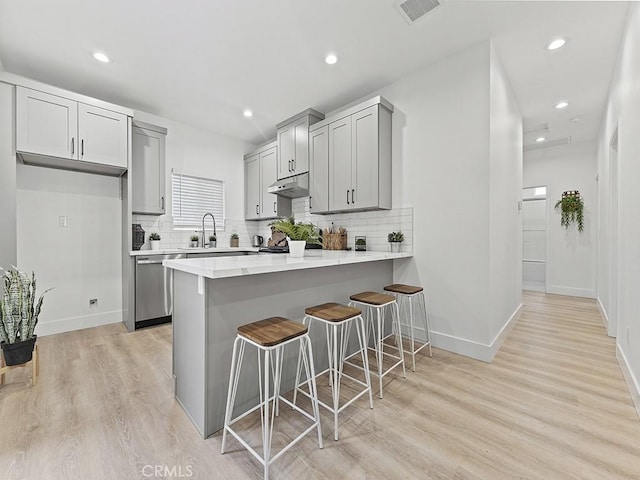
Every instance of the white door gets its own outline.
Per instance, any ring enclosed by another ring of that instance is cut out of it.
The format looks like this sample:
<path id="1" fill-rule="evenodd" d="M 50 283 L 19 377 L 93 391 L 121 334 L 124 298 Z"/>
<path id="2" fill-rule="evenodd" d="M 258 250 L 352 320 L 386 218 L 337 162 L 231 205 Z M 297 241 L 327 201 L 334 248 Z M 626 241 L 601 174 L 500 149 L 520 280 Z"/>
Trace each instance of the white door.
<path id="1" fill-rule="evenodd" d="M 75 101 L 33 90 L 17 86 L 16 103 L 16 151 L 73 159 L 78 159 L 77 121 L 78 117 L 78 105 Z"/>
<path id="2" fill-rule="evenodd" d="M 325 212 L 329 210 L 329 143 L 328 136 L 329 126 L 325 126 L 309 133 L 309 191 L 310 195 L 309 200 L 310 211 L 313 213 L 320 212 Z"/>
<path id="3" fill-rule="evenodd" d="M 352 171 L 351 175 L 352 187 L 351 198 L 352 208 L 365 208 L 376 207 L 378 203 L 379 148 L 378 141 L 378 107 L 377 105 L 352 115 Z"/>
<path id="4" fill-rule="evenodd" d="M 292 124 L 290 124 L 278 130 L 277 134 L 278 162 L 278 179 L 281 179 L 289 177 L 293 175 L 293 167 L 295 151 L 294 145 L 295 143 L 295 130 Z"/>
<path id="5" fill-rule="evenodd" d="M 618 131 L 617 128 L 612 137 L 610 144 L 610 268 L 609 293 L 610 304 L 608 313 L 608 336 L 617 337 L 617 326 L 619 313 L 618 292 L 619 278 L 620 272 L 618 255 L 619 247 L 619 194 L 618 190 L 619 182 L 618 147 Z"/>
<path id="6" fill-rule="evenodd" d="M 258 219 L 260 216 L 260 189 L 261 185 L 260 180 L 260 169 L 259 156 L 257 154 L 245 160 L 245 219 Z"/>
<path id="7" fill-rule="evenodd" d="M 333 211 L 350 209 L 352 189 L 351 180 L 351 156 L 352 152 L 351 143 L 351 116 L 329 124 L 329 139 L 329 210 Z"/>
<path id="8" fill-rule="evenodd" d="M 277 147 L 273 147 L 260 154 L 261 178 L 261 185 L 260 190 L 262 197 L 260 215 L 261 218 L 272 218 L 278 216 L 277 201 L 278 203 L 278 196 L 267 192 L 268 187 L 277 181 Z"/>
<path id="9" fill-rule="evenodd" d="M 127 131 L 128 127 L 127 116 L 116 112 L 80 103 L 78 111 L 78 128 L 80 143 L 79 159 L 88 162 L 127 168 L 128 138 Z"/>

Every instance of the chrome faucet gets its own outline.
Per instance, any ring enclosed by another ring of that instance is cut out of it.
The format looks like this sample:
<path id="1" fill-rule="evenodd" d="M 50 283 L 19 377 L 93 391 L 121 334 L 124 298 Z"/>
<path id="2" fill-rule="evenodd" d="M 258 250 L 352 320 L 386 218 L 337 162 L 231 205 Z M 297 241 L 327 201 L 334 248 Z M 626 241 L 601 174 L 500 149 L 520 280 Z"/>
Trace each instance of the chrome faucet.
<path id="1" fill-rule="evenodd" d="M 206 243 L 205 239 L 206 235 L 205 228 L 205 218 L 210 215 L 213 221 L 213 235 L 217 237 L 215 217 L 211 213 L 207 213 L 203 216 L 202 223 L 202 247 L 204 248 Z"/>

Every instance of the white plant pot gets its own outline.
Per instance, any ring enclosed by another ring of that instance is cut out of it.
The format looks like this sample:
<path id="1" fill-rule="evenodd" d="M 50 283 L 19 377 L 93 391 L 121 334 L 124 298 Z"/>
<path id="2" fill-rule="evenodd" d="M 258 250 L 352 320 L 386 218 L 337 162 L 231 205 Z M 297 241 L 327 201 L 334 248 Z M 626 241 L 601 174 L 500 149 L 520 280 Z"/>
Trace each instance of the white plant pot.
<path id="1" fill-rule="evenodd" d="M 401 242 L 389 242 L 390 246 L 390 251 L 393 253 L 399 253 L 400 251 L 401 246 Z"/>
<path id="2" fill-rule="evenodd" d="M 304 257 L 306 241 L 293 241 L 289 240 L 288 243 L 289 248 L 289 252 L 291 257 L 300 258 Z"/>
<path id="3" fill-rule="evenodd" d="M 152 251 L 155 251 L 160 250 L 160 240 L 150 240 L 150 247 Z"/>
<path id="4" fill-rule="evenodd" d="M 209 247 L 211 248 L 215 248 L 217 243 L 217 241 L 209 241 Z"/>

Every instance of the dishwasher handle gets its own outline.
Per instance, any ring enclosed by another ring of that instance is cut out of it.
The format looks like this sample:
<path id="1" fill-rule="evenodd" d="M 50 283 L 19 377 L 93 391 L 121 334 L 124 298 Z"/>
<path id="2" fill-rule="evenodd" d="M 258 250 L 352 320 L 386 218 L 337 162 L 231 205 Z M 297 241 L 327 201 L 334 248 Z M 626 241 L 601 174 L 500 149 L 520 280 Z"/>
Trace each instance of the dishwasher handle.
<path id="1" fill-rule="evenodd" d="M 150 260 L 146 258 L 142 259 L 138 259 L 137 261 L 137 265 L 147 265 L 158 264 L 162 264 L 163 260 Z"/>

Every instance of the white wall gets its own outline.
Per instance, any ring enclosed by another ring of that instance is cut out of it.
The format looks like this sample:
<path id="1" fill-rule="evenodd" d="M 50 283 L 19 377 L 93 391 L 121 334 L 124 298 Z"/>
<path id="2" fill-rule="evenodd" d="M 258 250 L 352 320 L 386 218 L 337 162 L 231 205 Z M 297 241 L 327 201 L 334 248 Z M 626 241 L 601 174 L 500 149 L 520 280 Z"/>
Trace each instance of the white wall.
<path id="1" fill-rule="evenodd" d="M 14 118 L 15 114 L 14 107 L 15 102 L 14 87 L 0 82 L 0 125 L 4 126 L 0 130 L 0 252 L 0 267 L 7 269 L 17 263 L 16 236 L 16 163 L 14 143 Z"/>
<path id="2" fill-rule="evenodd" d="M 490 320 L 489 341 L 495 353 L 506 337 L 506 322 L 522 305 L 522 218 L 518 209 L 518 203 L 522 197 L 523 146 L 522 133 L 522 117 L 514 95 L 500 61 L 492 44 L 490 54 L 490 102 L 489 209 L 490 215 L 489 246 Z"/>
<path id="3" fill-rule="evenodd" d="M 598 156 L 599 192 L 605 200 L 600 206 L 600 218 L 604 228 L 610 228 L 609 206 L 612 199 L 609 184 L 609 142 L 614 131 L 618 126 L 618 173 L 619 223 L 618 265 L 611 265 L 609 253 L 611 242 L 599 245 L 598 252 L 600 275 L 611 267 L 618 272 L 618 290 L 610 293 L 609 304 L 617 297 L 618 311 L 616 339 L 618 358 L 639 413 L 640 407 L 640 298 L 638 291 L 640 285 L 640 203 L 637 198 L 640 179 L 640 97 L 640 6 L 632 5 L 622 43 L 606 109 L 606 113 L 599 140 Z M 602 232 L 602 236 L 611 239 L 610 232 Z M 599 290 L 598 295 L 605 294 Z M 609 317 L 610 322 L 616 320 Z"/>
<path id="4" fill-rule="evenodd" d="M 492 233 L 504 232 L 507 242 L 518 252 L 521 236 L 517 213 L 517 202 L 521 180 L 517 163 L 521 161 L 519 115 L 499 67 L 491 68 L 491 47 L 489 42 L 484 42 L 393 83 L 378 92 L 394 104 L 393 127 L 393 208 L 413 207 L 414 217 L 413 247 L 414 259 L 397 263 L 394 276 L 397 281 L 423 285 L 427 292 L 434 345 L 490 362 L 501 339 L 496 338 L 519 304 L 520 258 L 514 261 L 492 258 L 490 240 Z M 515 287 L 507 289 L 497 297 L 499 305 L 491 306 L 491 280 L 498 291 L 507 278 L 513 280 Z M 490 214 L 491 200 L 505 206 Z M 515 166 L 503 163 L 507 157 L 512 157 Z M 492 198 L 490 189 L 492 183 L 498 187 Z M 490 102 L 491 91 L 500 98 Z M 497 130 L 491 135 L 491 126 Z"/>
<path id="5" fill-rule="evenodd" d="M 233 232 L 240 234 L 241 246 L 248 246 L 250 242 L 250 235 L 254 233 L 255 225 L 244 225 L 244 168 L 243 155 L 255 149 L 254 145 L 226 136 L 220 135 L 140 111 L 135 111 L 134 119 L 168 128 L 166 142 L 166 196 L 167 214 L 160 216 L 146 216 L 134 215 L 134 223 L 141 223 L 146 232 L 146 237 L 152 231 L 160 232 L 162 238 L 160 247 L 188 246 L 188 240 L 194 231 L 174 231 L 171 214 L 171 173 L 172 169 L 179 173 L 218 179 L 225 181 L 225 215 L 228 225 L 226 230 L 218 229 L 218 245 L 228 245 L 228 236 Z M 206 227 L 212 229 L 209 218 Z"/>
<path id="6" fill-rule="evenodd" d="M 551 293 L 592 298 L 596 298 L 596 254 L 598 223 L 598 185 L 596 181 L 597 165 L 596 143 L 588 142 L 541 149 L 526 152 L 524 158 L 524 187 L 547 185 L 548 250 L 547 265 L 547 292 Z M 562 193 L 568 190 L 579 190 L 584 203 L 585 211 L 584 231 L 580 234 L 573 225 L 567 229 L 560 225 L 560 215 L 554 208 Z"/>
<path id="7" fill-rule="evenodd" d="M 18 267 L 25 271 L 35 271 L 40 289 L 55 287 L 46 297 L 36 333 L 42 335 L 122 321 L 121 278 L 121 216 L 120 183 L 118 178 L 29 166 L 19 164 L 17 170 L 17 239 Z M 59 216 L 67 216 L 68 227 L 64 228 L 58 226 Z M 98 298 L 98 305 L 90 307 L 88 301 L 93 298 Z"/>

